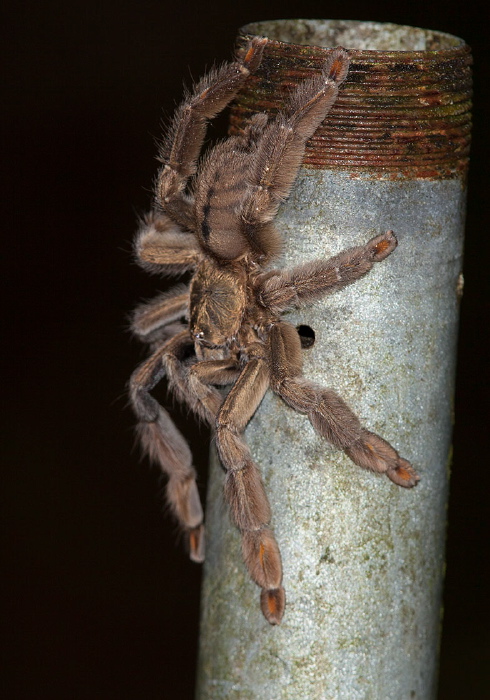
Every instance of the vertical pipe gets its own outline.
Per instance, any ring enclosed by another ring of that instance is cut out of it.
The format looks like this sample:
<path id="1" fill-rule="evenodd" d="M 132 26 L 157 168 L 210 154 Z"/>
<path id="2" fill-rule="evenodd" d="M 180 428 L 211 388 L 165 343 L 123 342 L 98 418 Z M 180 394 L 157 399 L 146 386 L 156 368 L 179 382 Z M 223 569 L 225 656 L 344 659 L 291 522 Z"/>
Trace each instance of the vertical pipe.
<path id="1" fill-rule="evenodd" d="M 322 64 L 327 46 L 344 45 L 351 55 L 351 71 L 334 108 L 308 145 L 303 166 L 290 198 L 276 220 L 284 238 L 283 266 L 333 254 L 392 228 L 400 241 L 396 251 L 362 280 L 302 311 L 290 314 L 287 320 L 310 327 L 315 332 L 315 344 L 305 352 L 304 375 L 341 393 L 367 428 L 385 437 L 414 465 L 422 479 L 410 492 L 358 467 L 315 434 L 307 419 L 288 408 L 278 397 L 269 392 L 248 427 L 245 435 L 262 474 L 273 512 L 272 523 L 282 553 L 287 603 L 282 625 L 271 628 L 260 615 L 257 587 L 249 580 L 241 559 L 240 540 L 222 503 L 223 475 L 215 456 L 212 461 L 207 513 L 208 548 L 203 587 L 198 699 L 336 699 L 434 698 L 436 691 L 451 433 L 451 419 L 469 139 L 470 56 L 468 47 L 456 37 L 424 30 L 376 23 L 301 20 L 257 23 L 241 30 L 239 47 L 255 34 L 271 37 L 262 65 L 238 99 L 230 118 L 234 130 L 254 111 L 276 111 L 290 88 Z"/>

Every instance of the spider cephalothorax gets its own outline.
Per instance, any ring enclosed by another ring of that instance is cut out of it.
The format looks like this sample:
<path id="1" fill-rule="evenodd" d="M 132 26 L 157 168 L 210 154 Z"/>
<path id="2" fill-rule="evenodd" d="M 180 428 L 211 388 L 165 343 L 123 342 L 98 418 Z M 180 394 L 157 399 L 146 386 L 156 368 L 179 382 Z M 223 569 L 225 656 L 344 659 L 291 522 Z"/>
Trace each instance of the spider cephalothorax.
<path id="1" fill-rule="evenodd" d="M 157 180 L 155 209 L 142 224 L 136 243 L 137 259 L 147 270 L 169 274 L 194 273 L 188 287 L 182 285 L 135 310 L 132 330 L 153 349 L 150 358 L 136 370 L 131 379 L 131 398 L 143 447 L 168 476 L 167 495 L 171 509 L 188 538 L 191 559 L 204 560 L 203 516 L 189 447 L 167 413 L 149 393 L 165 374 L 175 395 L 214 429 L 219 456 L 225 472 L 225 496 L 242 537 L 243 557 L 253 580 L 262 588 L 261 608 L 270 624 L 280 623 L 285 604 L 280 553 L 269 526 L 270 510 L 261 479 L 242 434 L 269 387 L 293 408 L 307 415 L 315 429 L 335 447 L 343 450 L 358 465 L 387 475 L 394 483 L 410 488 L 418 482 L 417 474 L 389 443 L 361 426 L 357 417 L 336 393 L 303 378 L 301 340 L 296 329 L 280 317 L 284 311 L 309 303 L 360 278 L 395 249 L 397 242 L 391 230 L 327 260 L 317 260 L 284 271 L 268 267 L 280 248 L 280 236 L 272 223 L 281 202 L 287 198 L 302 161 L 305 145 L 327 114 L 348 71 L 348 55 L 341 47 L 331 52 L 321 72 L 302 82 L 291 94 L 284 110 L 273 118 L 256 113 L 244 131 L 217 144 L 197 165 L 207 123 L 231 101 L 252 71 L 260 65 L 267 39 L 252 39 L 242 58 L 205 76 L 178 109 L 159 156 L 163 164 Z M 227 394 L 219 386 L 231 386 Z"/>

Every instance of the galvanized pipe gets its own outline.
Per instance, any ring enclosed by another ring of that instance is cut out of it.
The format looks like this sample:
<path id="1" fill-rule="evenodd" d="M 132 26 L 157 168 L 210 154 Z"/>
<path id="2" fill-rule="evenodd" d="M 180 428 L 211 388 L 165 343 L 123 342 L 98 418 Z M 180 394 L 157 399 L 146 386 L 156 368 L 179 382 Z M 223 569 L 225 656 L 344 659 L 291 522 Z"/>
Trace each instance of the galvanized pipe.
<path id="1" fill-rule="evenodd" d="M 232 526 L 222 500 L 223 473 L 213 455 L 207 509 L 208 546 L 203 587 L 198 699 L 328 699 L 434 698 L 436 692 L 452 418 L 452 406 L 470 123 L 470 53 L 463 41 L 448 35 L 408 27 L 358 22 L 296 20 L 258 23 L 242 29 L 238 42 L 242 47 L 253 34 L 271 37 L 261 68 L 238 99 L 230 118 L 234 130 L 255 111 L 279 109 L 287 90 L 322 64 L 328 47 L 342 45 L 350 50 L 351 70 L 336 105 L 308 146 L 303 166 L 292 194 L 277 218 L 284 240 L 283 266 L 333 254 L 392 228 L 400 241 L 396 251 L 362 280 L 303 311 L 289 315 L 288 320 L 311 328 L 316 336 L 313 346 L 305 352 L 305 376 L 338 391 L 362 419 L 363 424 L 388 439 L 415 467 L 422 478 L 418 486 L 407 492 L 385 478 L 363 471 L 317 436 L 305 417 L 295 413 L 269 392 L 246 430 L 246 438 L 261 470 L 273 512 L 272 524 L 282 553 L 287 604 L 282 625 L 271 628 L 260 615 L 257 587 L 249 580 L 241 559 L 239 535 Z"/>

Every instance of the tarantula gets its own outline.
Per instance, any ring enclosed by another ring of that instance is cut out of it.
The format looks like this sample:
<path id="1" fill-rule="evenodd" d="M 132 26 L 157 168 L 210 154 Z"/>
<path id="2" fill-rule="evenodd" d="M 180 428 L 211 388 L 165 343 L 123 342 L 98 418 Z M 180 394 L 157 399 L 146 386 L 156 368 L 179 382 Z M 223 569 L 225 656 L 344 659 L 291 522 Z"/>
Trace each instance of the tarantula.
<path id="1" fill-rule="evenodd" d="M 353 247 L 328 260 L 318 260 L 286 270 L 266 268 L 280 250 L 280 237 L 272 222 L 281 203 L 288 197 L 302 161 L 306 140 L 312 136 L 334 102 L 349 65 L 347 53 L 341 48 L 332 50 L 320 73 L 304 81 L 290 94 L 285 109 L 272 118 L 263 113 L 255 114 L 242 132 L 216 144 L 198 163 L 207 123 L 231 101 L 251 73 L 259 67 L 267 39 L 254 38 L 241 58 L 207 74 L 177 109 L 159 156 L 163 165 L 157 178 L 155 210 L 144 220 L 135 244 L 138 261 L 148 271 L 177 275 L 192 270 L 190 286 L 180 285 L 135 310 L 131 329 L 152 348 L 152 355 L 131 375 L 130 392 L 143 448 L 168 476 L 167 498 L 174 515 L 187 536 L 191 559 L 200 563 L 204 558 L 203 516 L 189 447 L 165 411 L 149 393 L 165 375 L 176 396 L 214 429 L 218 453 L 226 474 L 224 490 L 235 523 L 241 533 L 243 557 L 251 577 L 261 588 L 261 609 L 269 624 L 280 623 L 285 605 L 280 552 L 269 524 L 271 512 L 262 481 L 242 434 L 269 387 L 292 408 L 307 415 L 315 429 L 335 447 L 344 451 L 356 465 L 387 475 L 396 484 L 410 488 L 419 481 L 415 470 L 387 441 L 365 429 L 344 401 L 332 390 L 318 386 L 303 377 L 301 340 L 296 328 L 280 318 L 284 311 L 312 302 L 361 278 L 395 249 L 397 242 L 392 231 L 374 237 L 363 246 Z M 232 385 L 227 394 L 217 388 Z"/>

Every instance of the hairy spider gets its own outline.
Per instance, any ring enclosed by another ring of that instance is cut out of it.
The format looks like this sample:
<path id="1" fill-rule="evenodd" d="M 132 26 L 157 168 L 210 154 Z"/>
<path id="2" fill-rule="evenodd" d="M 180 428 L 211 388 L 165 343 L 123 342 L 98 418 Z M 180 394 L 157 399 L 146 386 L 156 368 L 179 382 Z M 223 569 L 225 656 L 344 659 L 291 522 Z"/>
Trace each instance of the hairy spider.
<path id="1" fill-rule="evenodd" d="M 204 76 L 178 108 L 159 155 L 163 164 L 156 182 L 156 207 L 142 224 L 135 244 L 138 261 L 148 271 L 176 275 L 188 271 L 194 272 L 189 286 L 180 285 L 135 310 L 131 329 L 152 348 L 152 355 L 131 375 L 130 392 L 143 448 L 168 476 L 167 497 L 172 511 L 188 538 L 191 559 L 200 562 L 204 557 L 203 515 L 189 447 L 167 413 L 149 393 L 165 375 L 177 397 L 214 428 L 219 456 L 226 473 L 224 491 L 235 523 L 241 533 L 243 557 L 252 579 L 261 587 L 261 610 L 270 624 L 280 623 L 285 604 L 280 553 L 269 524 L 271 513 L 261 478 L 242 434 L 269 387 L 296 410 L 307 415 L 315 429 L 335 447 L 344 451 L 356 465 L 387 475 L 396 484 L 410 488 L 419 481 L 415 470 L 387 441 L 365 429 L 344 401 L 332 390 L 318 386 L 303 377 L 301 343 L 297 329 L 280 318 L 284 311 L 307 304 L 362 277 L 395 249 L 397 242 L 392 230 L 377 236 L 362 246 L 353 247 L 328 260 L 318 260 L 286 270 L 265 269 L 280 250 L 280 237 L 272 222 L 281 203 L 288 197 L 303 158 L 306 140 L 312 136 L 334 102 L 349 65 L 347 54 L 341 47 L 331 51 L 321 73 L 303 81 L 289 96 L 285 109 L 272 119 L 263 113 L 255 114 L 244 131 L 217 144 L 198 162 L 207 123 L 231 101 L 251 73 L 260 65 L 267 39 L 254 38 L 242 58 Z M 232 385 L 227 395 L 216 387 Z"/>

